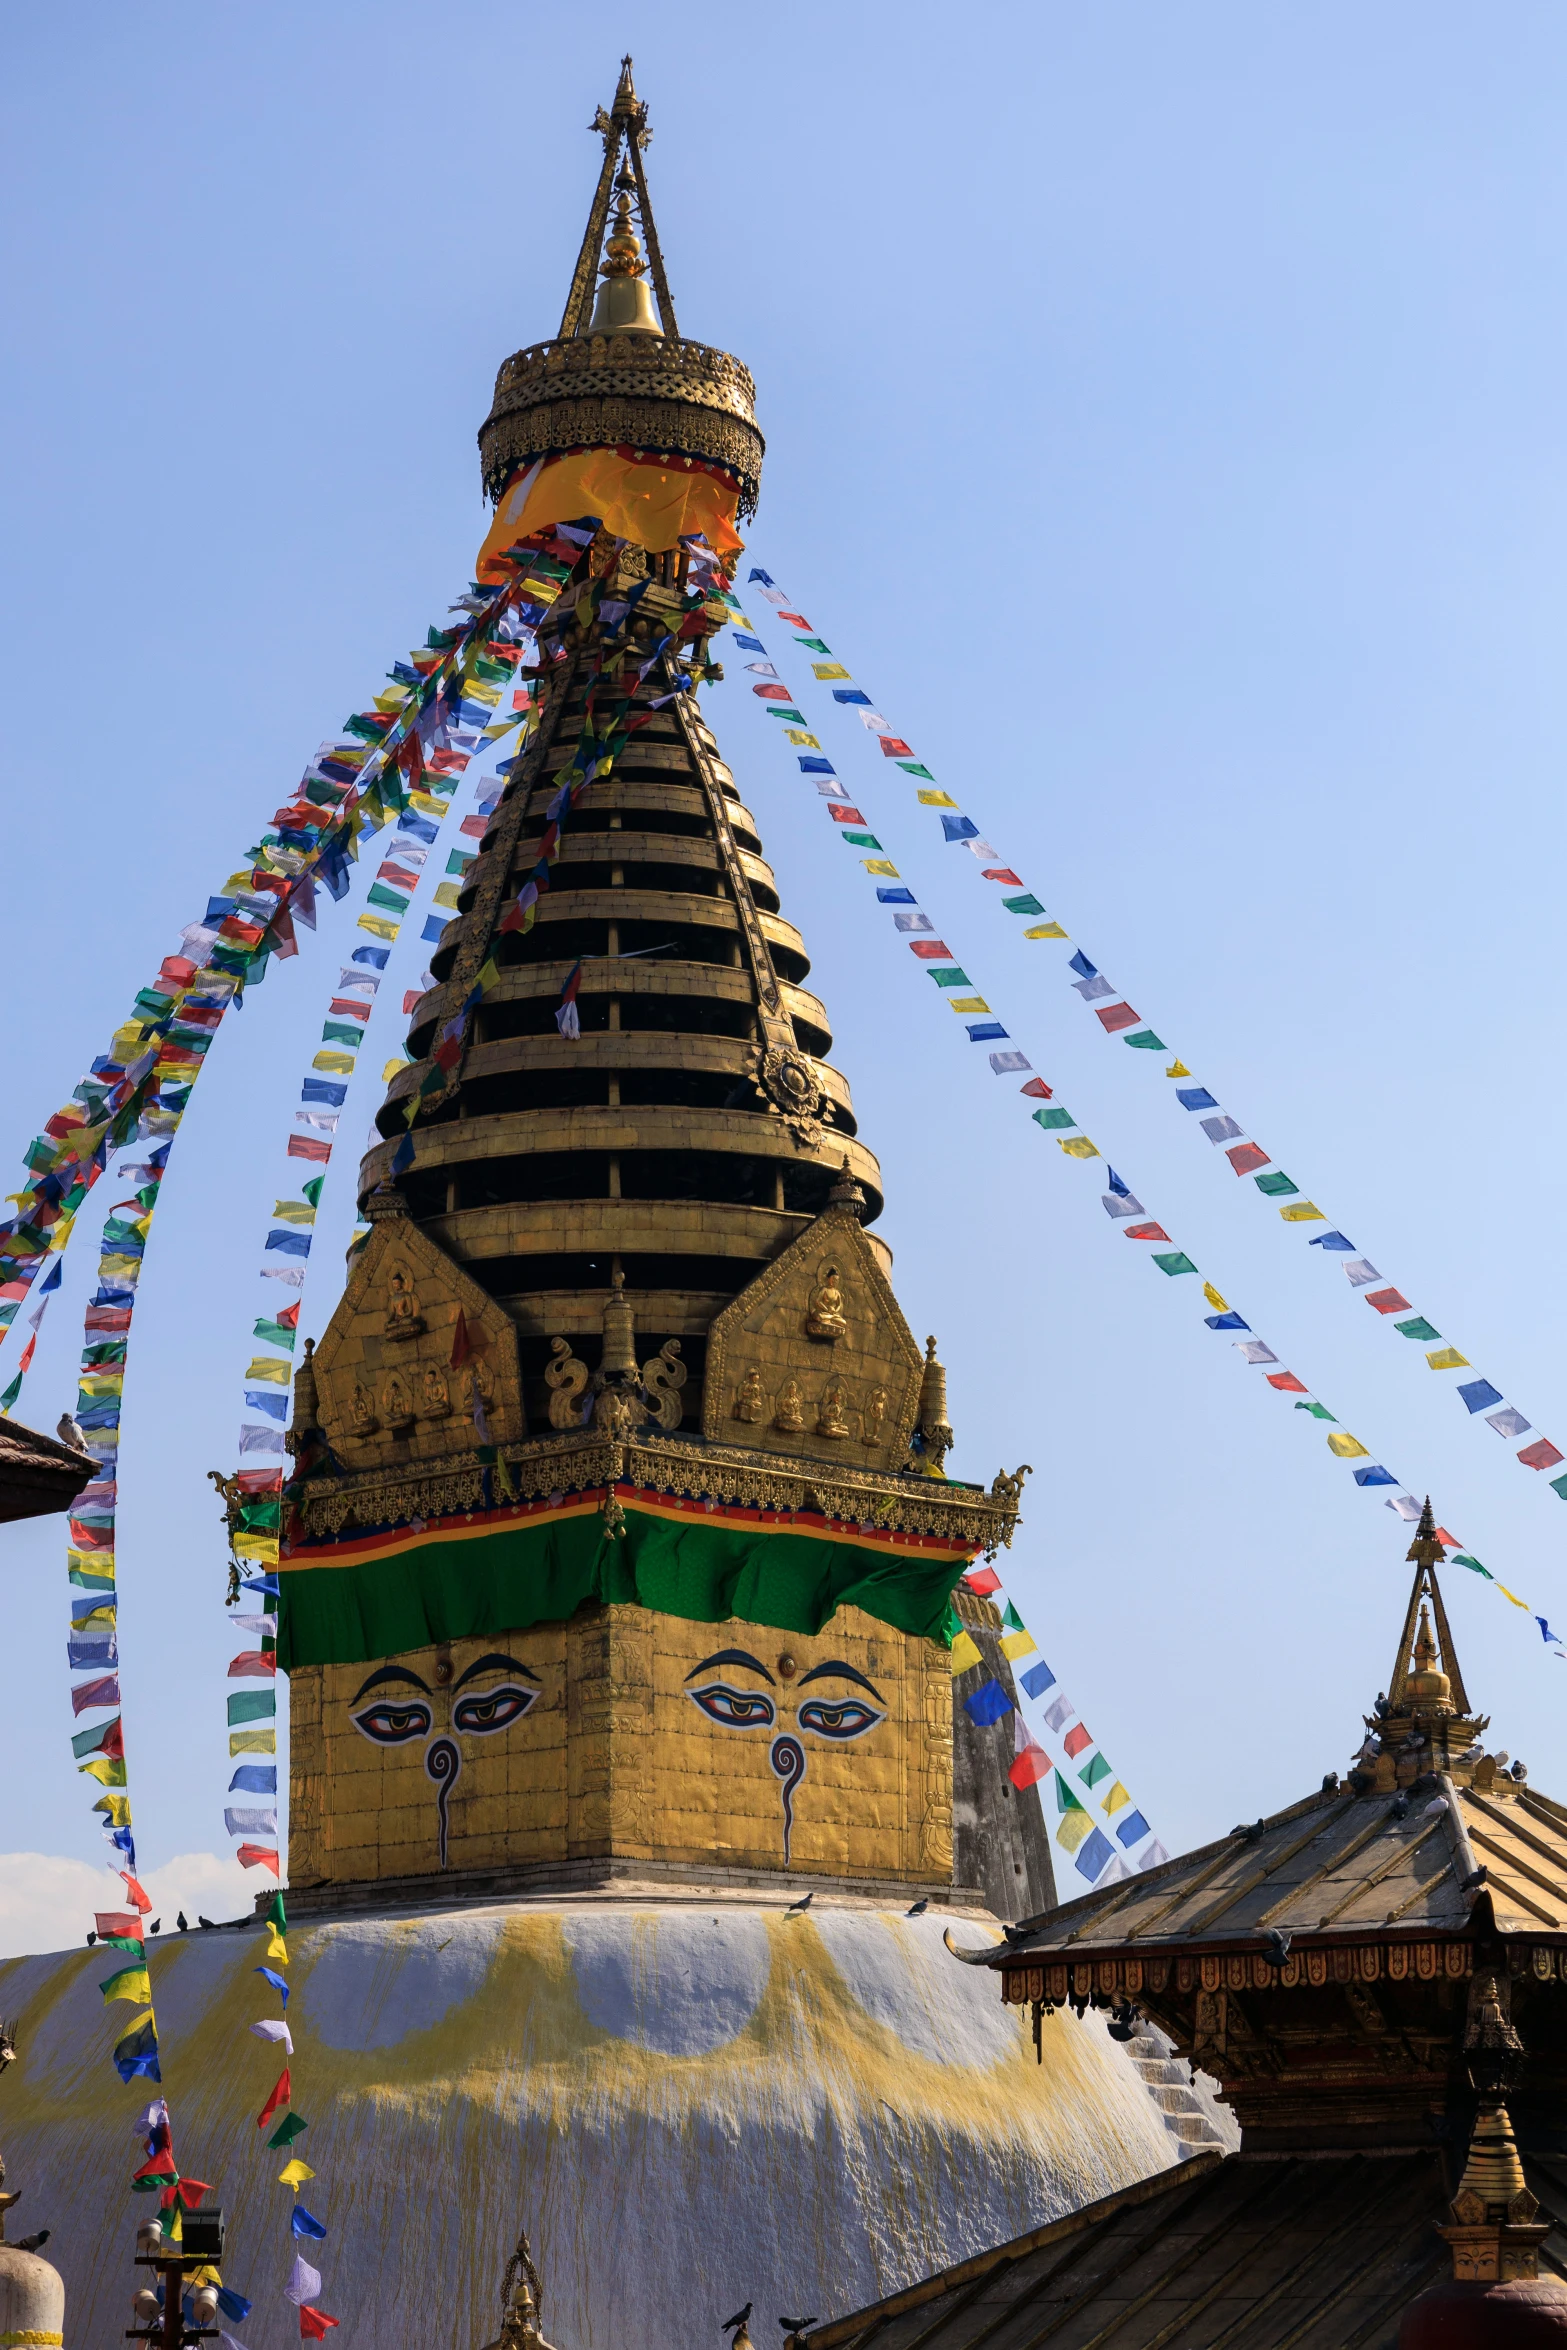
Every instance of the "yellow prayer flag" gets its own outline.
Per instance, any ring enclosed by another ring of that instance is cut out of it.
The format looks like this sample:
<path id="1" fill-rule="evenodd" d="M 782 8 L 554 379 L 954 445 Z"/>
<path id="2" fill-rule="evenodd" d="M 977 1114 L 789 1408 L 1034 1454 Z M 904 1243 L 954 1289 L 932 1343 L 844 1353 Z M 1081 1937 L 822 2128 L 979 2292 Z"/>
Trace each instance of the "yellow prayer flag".
<path id="1" fill-rule="evenodd" d="M 422 791 L 414 791 L 410 793 L 411 804 L 418 810 L 439 820 L 443 818 L 447 812 L 446 803 L 442 800 Z M 607 769 L 608 762 L 604 762 L 604 768 Z"/>
<path id="2" fill-rule="evenodd" d="M 289 1963 L 286 1943 L 283 1936 L 274 1925 L 269 1925 L 269 1940 L 266 1957 L 269 1962 L 275 1962 L 285 1966 Z"/>
<path id="3" fill-rule="evenodd" d="M 358 917 L 357 926 L 388 943 L 396 940 L 399 930 L 399 924 L 381 915 L 374 915 L 367 912 Z"/>
<path id="4" fill-rule="evenodd" d="M 1098 1148 L 1086 1137 L 1059 1138 L 1061 1148 L 1067 1155 L 1086 1160 L 1100 1155 Z"/>
<path id="5" fill-rule="evenodd" d="M 1101 1807 L 1107 1815 L 1112 1816 L 1130 1801 L 1129 1794 L 1118 1780 L 1113 1782 L 1110 1788 L 1101 1800 Z"/>
<path id="6" fill-rule="evenodd" d="M 279 1555 L 279 1537 L 274 1534 L 237 1529 L 231 1536 L 231 1546 L 236 1556 L 251 1562 L 276 1567 Z"/>
<path id="7" fill-rule="evenodd" d="M 1052 921 L 1025 930 L 1024 935 L 1025 939 L 1056 939 L 1065 940 L 1069 934 L 1057 923 Z"/>
<path id="8" fill-rule="evenodd" d="M 822 681 L 839 681 L 848 680 L 852 674 L 842 664 L 831 662 L 813 662 L 811 666 L 813 676 Z"/>
<path id="9" fill-rule="evenodd" d="M 111 1282 L 123 1274 L 129 1274 L 132 1283 L 138 1278 L 142 1263 L 141 1255 L 127 1255 L 115 1253 L 102 1255 L 99 1262 L 100 1277 Z"/>
<path id="10" fill-rule="evenodd" d="M 1092 1825 L 1089 1815 L 1082 1809 L 1069 1810 L 1061 1819 L 1056 1830 L 1056 1841 L 1069 1854 L 1074 1853 L 1090 1832 Z"/>
<path id="11" fill-rule="evenodd" d="M 441 882 L 434 893 L 432 902 L 436 907 L 455 910 L 458 905 L 461 882 L 455 878 Z"/>
<path id="12" fill-rule="evenodd" d="M 1006 1634 L 1000 1641 L 1001 1652 L 1011 1661 L 1035 1651 L 1037 1644 L 1032 1635 L 1025 1628 Z"/>
<path id="13" fill-rule="evenodd" d="M 1230 1310 L 1225 1300 L 1212 1284 L 1205 1282 L 1203 1294 L 1205 1299 L 1217 1313 L 1226 1313 Z"/>
<path id="14" fill-rule="evenodd" d="M 278 2180 L 296 2192 L 299 2186 L 316 2175 L 311 2168 L 298 2158 L 294 2158 L 287 2163 L 278 2175 Z"/>
<path id="15" fill-rule="evenodd" d="M 901 878 L 896 867 L 887 859 L 867 859 L 861 861 L 866 871 L 871 874 L 896 879 Z"/>
<path id="16" fill-rule="evenodd" d="M 922 790 L 917 793 L 917 799 L 920 804 L 934 807 L 955 808 L 958 804 L 942 790 Z"/>
<path id="17" fill-rule="evenodd" d="M 252 1359 L 244 1375 L 247 1381 L 262 1382 L 286 1387 L 290 1384 L 292 1366 L 287 1360 L 273 1357 L 257 1357 Z"/>
<path id="18" fill-rule="evenodd" d="M 1426 1360 L 1431 1369 L 1439 1370 L 1463 1367 L 1471 1367 L 1468 1360 L 1455 1348 L 1451 1346 L 1427 1353 Z"/>
<path id="19" fill-rule="evenodd" d="M 1520 1599 L 1507 1588 L 1495 1581 L 1495 1588 L 1514 1605 L 1527 1611 L 1529 1603 Z"/>
<path id="20" fill-rule="evenodd" d="M 275 1201 L 272 1214 L 275 1221 L 303 1225 L 313 1225 L 316 1219 L 316 1210 L 303 1200 L 286 1199 Z"/>
<path id="21" fill-rule="evenodd" d="M 794 728 L 785 728 L 785 738 L 790 744 L 800 748 L 815 749 L 819 750 L 821 746 L 818 738 L 808 731 Z"/>
<path id="22" fill-rule="evenodd" d="M 247 1753 L 274 1754 L 276 1750 L 275 1730 L 269 1728 L 232 1731 L 229 1738 L 229 1753 L 231 1757 Z"/>
<path id="23" fill-rule="evenodd" d="M 124 1794 L 104 1794 L 92 1807 L 93 1811 L 105 1814 L 113 1828 L 124 1828 L 132 1826 L 130 1799 Z"/>
<path id="24" fill-rule="evenodd" d="M 1308 1201 L 1281 1208 L 1279 1212 L 1282 1220 L 1296 1222 L 1326 1220 L 1324 1212 Z"/>
<path id="25" fill-rule="evenodd" d="M 1167 1077 L 1173 1079 L 1191 1076 L 1190 1070 L 1178 1059 L 1167 1068 L 1165 1073 Z"/>
<path id="26" fill-rule="evenodd" d="M 948 998 L 949 1008 L 955 1013 L 961 1015 L 986 1014 L 991 1010 L 985 999 L 975 996 L 971 997 Z"/>
<path id="27" fill-rule="evenodd" d="M 1367 1456 L 1367 1448 L 1351 1435 L 1342 1432 L 1330 1435 L 1326 1440 L 1330 1451 L 1337 1457 L 1345 1459 Z"/>
<path id="28" fill-rule="evenodd" d="M 335 1049 L 328 1049 L 317 1053 L 313 1058 L 311 1065 L 314 1069 L 333 1075 L 349 1076 L 353 1074 L 355 1063 L 352 1055 Z"/>
<path id="29" fill-rule="evenodd" d="M 405 1059 L 399 1057 L 390 1060 L 383 1066 L 383 1082 L 389 1082 L 396 1075 L 410 1065 Z"/>
<path id="30" fill-rule="evenodd" d="M 79 1772 L 93 1776 L 99 1783 L 107 1787 L 125 1786 L 127 1776 L 127 1767 L 124 1758 L 95 1755 L 77 1764 Z"/>
<path id="31" fill-rule="evenodd" d="M 954 1638 L 950 1653 L 950 1671 L 956 1676 L 983 1662 L 981 1652 L 966 1629 L 960 1629 Z"/>

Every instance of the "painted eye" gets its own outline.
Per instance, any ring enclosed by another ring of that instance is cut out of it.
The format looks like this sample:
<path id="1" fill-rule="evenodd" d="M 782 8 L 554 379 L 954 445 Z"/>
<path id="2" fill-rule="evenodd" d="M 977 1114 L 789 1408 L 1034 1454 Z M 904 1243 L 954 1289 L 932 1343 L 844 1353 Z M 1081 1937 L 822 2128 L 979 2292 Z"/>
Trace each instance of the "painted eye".
<path id="1" fill-rule="evenodd" d="M 835 1740 L 847 1740 L 862 1736 L 886 1718 L 885 1714 L 859 1700 L 852 1698 L 836 1702 L 817 1699 L 806 1702 L 798 1709 L 797 1720 L 800 1728 Z"/>
<path id="2" fill-rule="evenodd" d="M 431 1709 L 419 1700 L 399 1702 L 381 1698 L 350 1717 L 360 1732 L 374 1742 L 388 1746 L 399 1745 L 427 1735 L 432 1725 Z"/>
<path id="3" fill-rule="evenodd" d="M 727 1727 L 744 1728 L 771 1726 L 776 1717 L 773 1701 L 761 1692 L 715 1683 L 686 1692 L 693 1702 L 715 1722 Z"/>
<path id="4" fill-rule="evenodd" d="M 508 1683 L 461 1697 L 452 1709 L 452 1728 L 465 1733 L 488 1734 L 507 1728 L 530 1710 L 541 1692 L 532 1688 Z"/>

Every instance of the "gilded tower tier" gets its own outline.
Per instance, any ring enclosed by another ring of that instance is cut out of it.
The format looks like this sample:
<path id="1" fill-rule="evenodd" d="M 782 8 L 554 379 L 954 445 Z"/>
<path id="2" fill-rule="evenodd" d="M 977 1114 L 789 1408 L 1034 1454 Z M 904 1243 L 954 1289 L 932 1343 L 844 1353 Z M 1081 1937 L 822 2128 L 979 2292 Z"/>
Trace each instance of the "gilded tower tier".
<path id="1" fill-rule="evenodd" d="M 360 1182 L 370 1232 L 328 1330 L 297 1376 L 278 1653 L 293 1682 L 292 1886 L 380 1888 L 446 1871 L 506 1884 L 565 1869 L 770 1870 L 949 1891 L 953 1883 L 953 1724 L 947 1654 L 953 1584 L 974 1554 L 1011 1538 L 1021 1476 L 982 1489 L 948 1478 L 945 1374 L 894 1298 L 877 1162 L 861 1141 L 800 931 L 784 916 L 757 828 L 702 709 L 763 449 L 744 367 L 678 335 L 642 170 L 646 121 L 626 68 L 602 132 L 604 163 L 559 336 L 505 362 L 480 447 L 496 514 L 479 566 L 518 624 L 490 649 L 528 695 L 527 731 L 440 944 Z M 1049 1899 L 1048 1851 L 1032 1798 L 1014 1890 Z"/>

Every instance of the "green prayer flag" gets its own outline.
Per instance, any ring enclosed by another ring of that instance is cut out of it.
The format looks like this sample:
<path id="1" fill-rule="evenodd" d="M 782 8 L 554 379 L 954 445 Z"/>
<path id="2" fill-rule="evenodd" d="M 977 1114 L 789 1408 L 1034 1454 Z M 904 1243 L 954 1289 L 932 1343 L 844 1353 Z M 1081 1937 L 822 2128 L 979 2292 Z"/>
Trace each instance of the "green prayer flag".
<path id="1" fill-rule="evenodd" d="M 290 2111 L 267 2142 L 269 2148 L 285 2149 L 308 2128 L 308 2121 Z"/>
<path id="2" fill-rule="evenodd" d="M 1255 1177 L 1256 1186 L 1265 1196 L 1274 1197 L 1297 1194 L 1300 1187 L 1281 1171 L 1275 1170 Z"/>
<path id="3" fill-rule="evenodd" d="M 324 1175 L 317 1175 L 302 1185 L 302 1195 L 312 1207 L 318 1207 L 325 1179 Z"/>
<path id="4" fill-rule="evenodd" d="M 1307 1411 L 1310 1415 L 1329 1422 L 1335 1422 L 1335 1416 L 1322 1405 L 1314 1401 L 1296 1403 L 1295 1409 Z"/>
<path id="5" fill-rule="evenodd" d="M 341 1022 L 328 1021 L 323 1025 L 322 1036 L 323 1043 L 338 1043 L 354 1049 L 361 1043 L 363 1031 L 357 1026 Z"/>
<path id="6" fill-rule="evenodd" d="M 276 1712 L 275 1692 L 271 1690 L 230 1693 L 228 1700 L 228 1721 L 231 1726 L 246 1722 L 272 1718 Z"/>
<path id="7" fill-rule="evenodd" d="M 1477 1559 L 1468 1554 L 1454 1553 L 1453 1562 L 1479 1574 L 1487 1580 L 1494 1579 Z"/>
<path id="8" fill-rule="evenodd" d="M 1055 1130 L 1075 1127 L 1076 1121 L 1064 1108 L 1053 1106 L 1033 1112 L 1034 1120 L 1047 1130 Z"/>
<path id="9" fill-rule="evenodd" d="M 863 832 L 844 830 L 840 836 L 842 840 L 850 844 L 864 847 L 880 853 L 882 845 L 874 835 L 868 832 Z"/>
<path id="10" fill-rule="evenodd" d="M 1422 1342 L 1427 1342 L 1439 1339 L 1441 1335 L 1424 1317 L 1417 1316 L 1395 1323 L 1394 1328 L 1406 1338 Z"/>
<path id="11" fill-rule="evenodd" d="M 257 1338 L 280 1346 L 292 1352 L 296 1344 L 297 1332 L 292 1328 L 286 1328 L 278 1322 L 262 1318 L 255 1322 L 253 1335 Z"/>
<path id="12" fill-rule="evenodd" d="M 965 971 L 957 967 L 931 969 L 930 975 L 938 987 L 947 988 L 959 986 L 968 987 L 974 984 Z"/>
<path id="13" fill-rule="evenodd" d="M 276 1895 L 266 1914 L 269 1921 L 276 1926 L 279 1932 L 286 1932 L 287 1921 L 284 1906 L 283 1897 L 280 1890 Z"/>
<path id="14" fill-rule="evenodd" d="M 1197 1272 L 1198 1268 L 1183 1251 L 1156 1252 L 1151 1260 L 1165 1275 L 1174 1276 Z"/>
<path id="15" fill-rule="evenodd" d="M 100 1987 L 105 2002 L 110 2003 L 123 1998 L 144 2006 L 151 2006 L 150 1980 L 144 1957 L 137 1964 L 119 1969 L 101 1982 Z"/>
<path id="16" fill-rule="evenodd" d="M 934 782 L 935 778 L 923 763 L 899 760 L 895 762 L 904 772 L 922 780 Z"/>
<path id="17" fill-rule="evenodd" d="M 1081 1782 L 1090 1789 L 1112 1775 L 1112 1768 L 1101 1754 L 1096 1753 L 1078 1775 Z"/>
<path id="18" fill-rule="evenodd" d="M 1082 1811 L 1084 1808 L 1063 1778 L 1058 1769 L 1055 1774 L 1058 1812 L 1064 1814 L 1074 1811 Z"/>
<path id="19" fill-rule="evenodd" d="M 1044 913 L 1046 909 L 1032 893 L 1004 898 L 1001 902 L 1005 910 L 1015 914 L 1032 916 Z"/>
<path id="20" fill-rule="evenodd" d="M 805 649 L 823 655 L 830 655 L 831 648 L 817 637 L 805 636 L 796 636 L 795 641 Z"/>
<path id="21" fill-rule="evenodd" d="M 410 901 L 408 896 L 394 890 L 384 883 L 375 882 L 367 894 L 367 903 L 401 915 L 407 912 Z"/>
<path id="22" fill-rule="evenodd" d="M 1124 1041 L 1130 1048 L 1163 1052 L 1168 1047 L 1150 1030 L 1145 1030 L 1125 1037 Z"/>
<path id="23" fill-rule="evenodd" d="M 1013 1603 L 1008 1599 L 1003 1616 L 1003 1628 L 1008 1631 L 1022 1631 L 1026 1628 Z"/>
<path id="24" fill-rule="evenodd" d="M 1567 1499 L 1567 1473 L 1560 1477 L 1549 1481 L 1551 1490 L 1555 1491 L 1560 1498 Z"/>
<path id="25" fill-rule="evenodd" d="M 0 1414 L 9 1414 L 17 1401 L 21 1390 L 23 1376 L 19 1372 L 0 1397 Z"/>

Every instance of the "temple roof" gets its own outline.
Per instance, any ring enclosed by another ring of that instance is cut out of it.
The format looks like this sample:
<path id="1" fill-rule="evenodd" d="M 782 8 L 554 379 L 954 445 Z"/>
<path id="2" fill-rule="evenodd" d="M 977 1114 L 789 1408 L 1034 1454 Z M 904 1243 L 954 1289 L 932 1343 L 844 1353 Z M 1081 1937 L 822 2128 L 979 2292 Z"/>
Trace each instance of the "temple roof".
<path id="1" fill-rule="evenodd" d="M 65 1511 L 96 1470 L 92 1460 L 69 1445 L 30 1429 L 9 1418 L 0 1419 L 0 1523 Z"/>
<path id="2" fill-rule="evenodd" d="M 1263 2161 L 1209 2153 L 1031 2232 L 800 2337 L 803 2350 L 1026 2350 L 1222 2350 L 1392 2350 L 1403 2308 L 1450 2268 L 1449 2250 L 1436 2231 L 1448 2193 L 1436 2154 Z M 1567 2260 L 1567 2164 L 1526 2159 L 1526 2174 L 1553 2229 L 1542 2250 L 1542 2272 L 1562 2273 Z"/>

